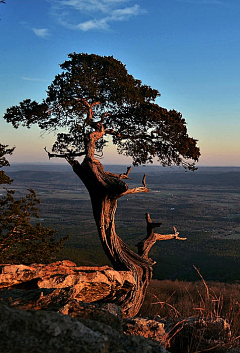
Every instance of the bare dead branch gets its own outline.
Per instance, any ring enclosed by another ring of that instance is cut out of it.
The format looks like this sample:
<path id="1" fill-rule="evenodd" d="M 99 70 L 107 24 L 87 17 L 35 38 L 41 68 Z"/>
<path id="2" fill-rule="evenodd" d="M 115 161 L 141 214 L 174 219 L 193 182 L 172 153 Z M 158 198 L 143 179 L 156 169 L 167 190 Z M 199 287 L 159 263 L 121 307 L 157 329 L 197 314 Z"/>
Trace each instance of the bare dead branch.
<path id="1" fill-rule="evenodd" d="M 143 192 L 146 193 L 150 191 L 150 189 L 148 189 L 145 187 L 137 187 L 135 188 L 129 189 L 125 192 L 120 195 L 119 197 L 126 196 L 124 195 L 131 194 L 139 193 Z"/>
<path id="2" fill-rule="evenodd" d="M 146 180 L 146 175 L 144 174 L 142 182 L 143 186 L 141 187 L 132 188 L 127 190 L 118 197 L 120 197 L 124 196 L 128 194 L 133 194 L 142 192 L 146 193 L 150 191 L 151 190 L 146 187 L 146 183 L 145 178 Z M 128 168 L 127 172 L 127 176 L 128 175 L 130 171 Z"/>
<path id="3" fill-rule="evenodd" d="M 162 234 L 154 233 L 154 228 L 158 227 L 162 224 L 160 222 L 156 223 L 153 223 L 151 219 L 149 214 L 147 212 L 146 216 L 147 228 L 147 236 L 141 241 L 137 244 L 138 250 L 138 254 L 144 258 L 148 258 L 148 256 L 149 252 L 156 241 L 161 240 L 167 240 L 174 239 L 181 240 L 185 240 L 188 238 L 184 238 L 178 237 L 179 233 L 176 228 L 177 227 L 173 227 L 174 231 L 174 234 Z"/>
<path id="4" fill-rule="evenodd" d="M 164 235 L 155 233 L 156 239 L 157 240 L 165 240 L 174 239 L 181 240 L 185 240 L 188 238 L 183 238 L 178 236 L 179 234 L 179 233 L 176 228 L 176 227 L 173 226 L 174 232 L 174 234 L 170 234 Z"/>
<path id="5" fill-rule="evenodd" d="M 104 172 L 109 176 L 115 178 L 119 180 L 126 179 L 132 179 L 128 177 L 129 173 L 131 169 L 131 167 L 129 167 L 128 166 L 127 171 L 126 173 L 119 174 L 121 175 L 114 173 L 108 172 Z"/>
<path id="6" fill-rule="evenodd" d="M 147 188 L 146 187 L 146 174 L 144 174 L 142 181 L 143 187 Z"/>
<path id="7" fill-rule="evenodd" d="M 93 106 L 98 105 L 102 102 L 98 101 L 93 103 L 92 102 L 91 107 L 95 107 Z"/>
<path id="8" fill-rule="evenodd" d="M 120 181 L 122 179 L 130 179 L 128 176 L 131 170 L 131 166 L 127 168 L 127 172 L 125 173 L 120 174 L 119 177 Z"/>

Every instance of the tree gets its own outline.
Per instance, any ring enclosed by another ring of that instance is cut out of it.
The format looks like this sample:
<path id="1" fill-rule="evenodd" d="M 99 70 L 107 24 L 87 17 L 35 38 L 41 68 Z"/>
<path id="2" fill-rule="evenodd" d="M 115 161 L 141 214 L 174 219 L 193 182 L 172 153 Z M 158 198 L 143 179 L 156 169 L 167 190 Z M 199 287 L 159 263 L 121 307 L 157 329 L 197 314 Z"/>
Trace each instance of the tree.
<path id="1" fill-rule="evenodd" d="M 39 217 L 38 212 L 38 206 L 41 202 L 37 198 L 34 190 L 30 189 L 26 196 L 16 199 L 14 197 L 15 191 L 13 190 L 5 189 L 5 196 L 0 198 L 0 263 L 22 263 L 29 264 L 35 262 L 49 262 L 54 254 L 60 249 L 63 243 L 68 237 L 64 238 L 57 242 L 54 238 L 56 231 L 43 227 L 40 222 L 33 221 Z M 0 144 L 0 168 L 5 167 L 10 165 L 5 155 L 11 155 L 15 148 L 8 148 L 8 146 Z M 10 184 L 13 182 L 3 170 L 0 170 L 0 184 Z"/>
<path id="2" fill-rule="evenodd" d="M 136 286 L 131 293 L 123 293 L 122 298 L 116 298 L 116 302 L 121 305 L 127 316 L 134 316 L 140 308 L 148 285 L 152 275 L 152 267 L 154 263 L 148 256 L 149 251 L 156 240 L 179 238 L 176 229 L 174 234 L 165 236 L 154 233 L 154 228 L 161 224 L 151 222 L 150 214 L 146 214 L 147 228 L 147 236 L 138 246 L 138 255 L 133 251 L 117 236 L 114 222 L 118 199 L 126 195 L 149 191 L 144 175 L 141 187 L 129 188 L 125 180 L 129 178 L 130 166 L 126 172 L 119 175 L 107 172 L 96 157 L 96 153 L 102 154 L 104 147 L 107 143 L 106 136 L 110 136 L 119 153 L 132 157 L 134 166 L 151 162 L 155 156 L 163 166 L 175 164 L 191 170 L 195 170 L 195 164 L 200 155 L 199 149 L 196 145 L 197 141 L 188 136 L 185 120 L 178 111 L 164 109 L 155 103 L 156 98 L 161 95 L 157 90 L 145 85 L 128 73 L 125 66 L 119 61 L 110 56 L 103 56 L 73 53 L 68 55 L 69 59 L 60 65 L 62 72 L 56 76 L 47 91 L 47 98 L 40 103 L 27 99 L 8 109 L 4 117 L 9 122 L 16 128 L 20 125 L 28 127 L 36 123 L 41 129 L 51 131 L 60 128 L 67 132 L 58 132 L 56 141 L 52 148 L 52 153 L 48 152 L 49 158 L 55 157 L 64 158 L 72 166 L 73 170 L 86 186 L 91 199 L 94 218 L 103 247 L 115 270 L 132 271 L 136 281 Z M 81 156 L 84 158 L 80 163 L 76 158 Z"/>

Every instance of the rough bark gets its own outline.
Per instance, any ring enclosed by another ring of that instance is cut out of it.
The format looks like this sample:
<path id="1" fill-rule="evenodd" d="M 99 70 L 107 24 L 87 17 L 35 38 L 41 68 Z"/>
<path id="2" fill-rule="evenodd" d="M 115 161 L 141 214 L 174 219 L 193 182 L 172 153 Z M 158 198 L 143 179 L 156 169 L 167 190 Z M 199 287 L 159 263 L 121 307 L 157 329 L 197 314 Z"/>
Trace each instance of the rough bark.
<path id="1" fill-rule="evenodd" d="M 152 276 L 152 261 L 144 258 L 133 252 L 118 236 L 115 229 L 115 214 L 117 207 L 117 202 L 118 198 L 128 191 L 128 185 L 122 181 L 120 177 L 110 175 L 104 171 L 103 166 L 96 160 L 86 158 L 81 165 L 74 160 L 73 167 L 74 172 L 78 175 L 85 185 L 89 192 L 92 204 L 93 214 L 101 241 L 105 252 L 112 264 L 114 269 L 120 271 L 131 271 L 136 281 L 136 287 L 130 292 L 125 295 L 116 298 L 116 303 L 121 306 L 126 316 L 135 316 L 139 310 L 143 301 L 146 289 Z"/>

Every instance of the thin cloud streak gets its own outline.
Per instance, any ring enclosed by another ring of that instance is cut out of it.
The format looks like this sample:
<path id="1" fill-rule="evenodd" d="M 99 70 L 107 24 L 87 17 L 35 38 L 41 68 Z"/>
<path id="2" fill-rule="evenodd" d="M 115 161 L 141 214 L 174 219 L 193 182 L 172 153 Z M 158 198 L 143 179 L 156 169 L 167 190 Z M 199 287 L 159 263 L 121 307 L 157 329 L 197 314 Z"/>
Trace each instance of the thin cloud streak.
<path id="1" fill-rule="evenodd" d="M 39 78 L 31 77 L 33 78 L 29 77 L 25 77 L 23 76 L 20 78 L 27 81 L 38 82 L 47 82 L 47 80 Z"/>
<path id="2" fill-rule="evenodd" d="M 110 23 L 126 21 L 135 16 L 145 13 L 145 12 L 140 6 L 136 4 L 132 6 L 126 6 L 129 0 L 51 0 L 53 7 L 55 16 L 60 24 L 68 29 L 85 31 L 94 30 L 108 30 L 110 26 Z M 75 17 L 77 12 L 83 18 L 87 20 L 73 23 L 73 14 Z"/>

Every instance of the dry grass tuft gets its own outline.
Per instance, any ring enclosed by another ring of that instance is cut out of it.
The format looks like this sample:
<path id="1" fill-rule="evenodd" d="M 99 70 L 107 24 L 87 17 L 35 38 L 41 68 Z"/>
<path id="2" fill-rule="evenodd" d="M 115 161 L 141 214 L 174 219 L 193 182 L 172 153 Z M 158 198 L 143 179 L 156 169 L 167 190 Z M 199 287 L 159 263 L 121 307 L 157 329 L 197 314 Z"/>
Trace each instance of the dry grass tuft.
<path id="1" fill-rule="evenodd" d="M 212 352 L 220 353 L 229 351 L 233 347 L 240 349 L 240 284 L 210 283 L 206 283 L 199 270 L 194 265 L 194 267 L 202 281 L 194 283 L 190 282 L 170 281 L 169 280 L 161 281 L 153 280 L 150 285 L 145 301 L 141 310 L 140 315 L 145 316 L 152 316 L 157 315 L 171 322 L 171 328 L 166 334 L 164 341 L 165 346 L 171 353 L 189 353 Z"/>

